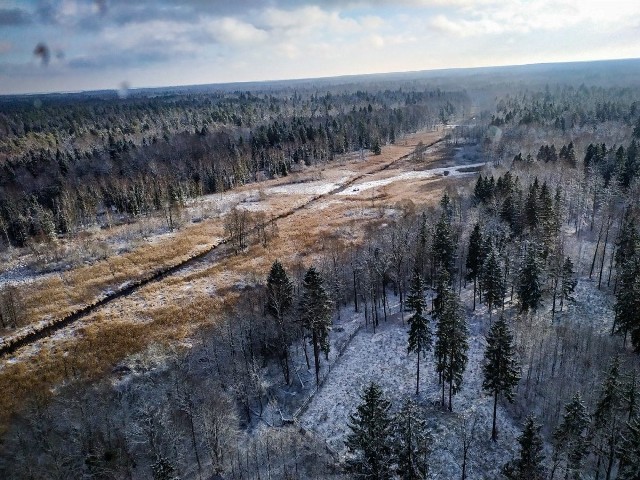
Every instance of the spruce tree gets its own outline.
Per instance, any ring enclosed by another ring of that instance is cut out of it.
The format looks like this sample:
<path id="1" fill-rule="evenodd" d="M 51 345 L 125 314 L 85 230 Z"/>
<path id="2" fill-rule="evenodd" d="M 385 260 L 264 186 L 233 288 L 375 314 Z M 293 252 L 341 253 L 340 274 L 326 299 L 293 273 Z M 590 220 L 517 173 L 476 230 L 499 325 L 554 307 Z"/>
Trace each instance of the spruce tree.
<path id="1" fill-rule="evenodd" d="M 539 191 L 538 205 L 536 213 L 537 220 L 536 222 L 541 234 L 542 240 L 544 246 L 545 258 L 553 246 L 557 235 L 556 225 L 557 225 L 554 206 L 550 191 L 545 181 Z"/>
<path id="2" fill-rule="evenodd" d="M 481 286 L 485 296 L 485 302 L 487 303 L 491 320 L 492 310 L 495 305 L 501 305 L 503 301 L 505 292 L 505 285 L 503 269 L 494 246 L 492 245 L 482 267 L 481 274 Z"/>
<path id="3" fill-rule="evenodd" d="M 574 293 L 577 282 L 574 270 L 573 263 L 569 257 L 566 257 L 562 267 L 561 280 L 561 292 L 560 311 L 562 311 L 565 299 L 568 301 L 573 299 L 572 294 Z"/>
<path id="4" fill-rule="evenodd" d="M 622 271 L 620 275 L 619 285 L 616 295 L 616 302 L 614 306 L 614 330 L 616 333 L 623 334 L 625 344 L 628 333 L 631 335 L 632 344 L 635 351 L 640 353 L 640 255 L 636 254 L 635 256 L 627 260 L 622 267 Z"/>
<path id="5" fill-rule="evenodd" d="M 494 398 L 493 413 L 492 440 L 497 441 L 496 417 L 498 396 L 502 394 L 511 402 L 513 398 L 513 390 L 517 385 L 520 378 L 519 371 L 519 366 L 515 358 L 515 348 L 512 334 L 504 318 L 500 317 L 492 326 L 487 337 L 487 346 L 485 352 L 485 356 L 483 388 L 486 392 L 492 394 Z"/>
<path id="6" fill-rule="evenodd" d="M 303 292 L 300 306 L 302 326 L 311 334 L 311 344 L 313 345 L 315 366 L 316 382 L 319 386 L 320 354 L 321 350 L 328 356 L 330 346 L 328 336 L 331 326 L 331 314 L 332 308 L 329 295 L 325 288 L 321 276 L 312 266 L 305 275 L 303 283 Z"/>
<path id="7" fill-rule="evenodd" d="M 544 467 L 543 440 L 540 431 L 542 426 L 537 424 L 533 416 L 529 416 L 526 420 L 522 434 L 517 438 L 520 445 L 520 451 L 519 458 L 513 460 L 507 463 L 503 468 L 503 473 L 508 480 L 542 480 L 546 479 L 546 472 Z"/>
<path id="8" fill-rule="evenodd" d="M 606 480 L 610 480 L 615 461 L 616 447 L 620 439 L 620 428 L 624 423 L 624 398 L 623 385 L 619 358 L 617 354 L 613 359 L 601 388 L 593 415 L 593 430 L 592 441 L 595 447 L 598 458 L 597 467 L 597 472 L 599 475 L 601 463 L 605 462 Z"/>
<path id="9" fill-rule="evenodd" d="M 289 312 L 293 304 L 293 285 L 280 262 L 277 259 L 272 265 L 267 281 L 266 292 L 267 297 L 266 304 L 266 312 L 276 320 L 275 344 L 274 346 L 277 355 L 280 362 L 286 384 L 290 384 L 289 355 L 289 345 L 292 338 L 292 326 L 285 321 L 286 316 Z"/>
<path id="10" fill-rule="evenodd" d="M 438 301 L 432 314 L 437 321 L 435 352 L 436 362 L 436 367 L 442 383 L 442 403 L 444 407 L 445 389 L 445 383 L 449 383 L 449 401 L 448 408 L 452 412 L 452 396 L 457 393 L 462 383 L 464 371 L 466 367 L 468 346 L 468 331 L 461 304 L 457 296 L 448 284 L 446 277 L 439 284 L 440 293 Z"/>
<path id="11" fill-rule="evenodd" d="M 589 424 L 589 418 L 585 404 L 583 402 L 580 394 L 576 393 L 570 402 L 565 405 L 565 410 L 561 424 L 556 429 L 553 434 L 554 444 L 554 461 L 557 465 L 560 461 L 564 459 L 566 473 L 565 478 L 572 480 L 579 480 L 581 473 L 584 459 L 586 456 L 589 444 L 589 440 L 587 437 L 587 428 Z"/>
<path id="12" fill-rule="evenodd" d="M 538 211 L 539 185 L 537 177 L 536 177 L 533 182 L 530 186 L 526 201 L 524 206 L 525 212 L 525 221 L 532 231 L 538 226 Z"/>
<path id="13" fill-rule="evenodd" d="M 396 472 L 401 479 L 410 480 L 427 479 L 428 467 L 428 459 L 430 451 L 431 436 L 424 419 L 417 404 L 411 400 L 407 400 L 399 411 L 394 417 L 393 422 L 394 426 L 393 433 L 393 451 L 397 466 Z"/>
<path id="14" fill-rule="evenodd" d="M 348 426 L 351 431 L 347 436 L 346 444 L 349 454 L 346 465 L 346 470 L 356 478 L 382 480 L 391 478 L 392 472 L 392 451 L 391 446 L 392 424 L 388 413 L 391 403 L 386 400 L 380 387 L 373 381 L 364 391 L 361 396 L 362 402 L 357 408 L 356 412 L 350 416 L 350 421 Z"/>
<path id="15" fill-rule="evenodd" d="M 636 417 L 628 422 L 626 430 L 622 435 L 622 441 L 617 453 L 620 459 L 620 463 L 617 480 L 638 480 L 640 477 L 640 417 Z"/>
<path id="16" fill-rule="evenodd" d="M 452 280 L 455 267 L 455 255 L 457 247 L 451 222 L 451 218 L 446 209 L 441 215 L 435 227 L 433 242 L 433 252 L 437 268 L 438 274 L 444 270 L 448 273 Z"/>
<path id="17" fill-rule="evenodd" d="M 624 220 L 616 242 L 615 261 L 615 265 L 617 269 L 622 269 L 627 262 L 629 260 L 634 257 L 640 248 L 640 237 L 637 230 L 633 216 L 631 214 L 631 210 L 627 209 L 625 213 Z"/>
<path id="18" fill-rule="evenodd" d="M 425 267 L 427 255 L 427 245 L 428 237 L 427 220 L 426 213 L 423 212 L 421 216 L 420 227 L 418 233 L 417 239 L 416 258 L 415 262 L 421 274 L 425 274 Z"/>
<path id="19" fill-rule="evenodd" d="M 634 368 L 624 381 L 623 384 L 623 399 L 624 409 L 627 415 L 627 420 L 631 420 L 635 416 L 638 405 L 638 401 L 640 398 L 640 393 L 637 378 L 637 373 Z"/>
<path id="20" fill-rule="evenodd" d="M 521 304 L 521 312 L 526 312 L 530 310 L 537 310 L 541 303 L 542 291 L 542 265 L 535 245 L 530 245 L 527 249 L 520 271 L 520 277 L 517 289 L 518 296 Z"/>
<path id="21" fill-rule="evenodd" d="M 417 352 L 416 381 L 416 395 L 419 394 L 420 364 L 420 355 L 425 355 L 427 351 L 431 349 L 432 339 L 432 334 L 428 319 L 426 316 L 426 302 L 424 298 L 424 292 L 425 286 L 417 266 L 414 269 L 410 290 L 410 293 L 407 299 L 407 304 L 414 312 L 408 321 L 410 327 L 408 341 L 408 353 Z"/>
<path id="22" fill-rule="evenodd" d="M 483 239 L 479 223 L 476 223 L 470 235 L 469 244 L 466 262 L 467 276 L 467 280 L 473 280 L 474 287 L 473 298 L 473 308 L 475 311 L 476 303 L 477 281 L 480 274 L 483 261 Z"/>

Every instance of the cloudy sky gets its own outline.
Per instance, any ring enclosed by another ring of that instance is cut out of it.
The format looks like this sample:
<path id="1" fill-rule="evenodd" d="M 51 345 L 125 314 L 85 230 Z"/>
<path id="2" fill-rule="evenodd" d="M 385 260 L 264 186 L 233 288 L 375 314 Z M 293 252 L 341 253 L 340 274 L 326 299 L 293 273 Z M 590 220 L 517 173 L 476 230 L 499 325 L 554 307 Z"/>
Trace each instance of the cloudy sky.
<path id="1" fill-rule="evenodd" d="M 201 0 L 174 1 L 162 0 L 0 0 L 0 93 L 9 93 L 114 89 L 125 82 L 134 87 L 316 77 L 349 74 L 547 62 L 640 57 L 640 3 L 636 0 Z"/>

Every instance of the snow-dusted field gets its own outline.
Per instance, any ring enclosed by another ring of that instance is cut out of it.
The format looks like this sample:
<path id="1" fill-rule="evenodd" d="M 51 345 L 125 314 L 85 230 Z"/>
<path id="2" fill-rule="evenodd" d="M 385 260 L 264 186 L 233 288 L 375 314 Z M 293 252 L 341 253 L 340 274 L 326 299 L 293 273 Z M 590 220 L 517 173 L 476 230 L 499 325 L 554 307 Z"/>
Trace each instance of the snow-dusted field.
<path id="1" fill-rule="evenodd" d="M 410 180 L 425 179 L 441 176 L 452 176 L 477 175 L 477 172 L 469 172 L 463 170 L 479 168 L 485 165 L 485 162 L 468 165 L 463 165 L 456 167 L 445 167 L 414 171 L 408 171 L 386 178 L 378 180 L 366 181 L 362 183 L 357 183 L 349 188 L 339 193 L 339 195 L 357 195 L 361 192 L 369 189 L 382 187 L 394 182 Z"/>
<path id="2" fill-rule="evenodd" d="M 429 422 L 434 438 L 430 478 L 435 479 L 459 478 L 462 464 L 462 424 L 466 423 L 468 430 L 474 429 L 468 461 L 468 479 L 498 478 L 500 467 L 515 453 L 520 427 L 498 406 L 499 438 L 495 444 L 490 441 L 493 399 L 482 393 L 482 362 L 485 345 L 484 337 L 486 314 L 469 315 L 469 360 L 461 391 L 453 399 L 453 413 L 443 411 L 435 404 L 441 397 L 431 352 L 421 363 L 421 386 L 420 403 L 429 407 Z M 313 399 L 300 420 L 301 425 L 325 440 L 330 447 L 343 456 L 346 452 L 344 441 L 348 431 L 349 416 L 360 402 L 359 394 L 371 380 L 380 384 L 393 404 L 392 409 L 398 409 L 405 398 L 415 397 L 415 377 L 416 355 L 407 353 L 407 326 L 397 313 L 386 322 L 382 321 L 375 334 L 371 327 L 360 330 L 332 369 L 323 386 Z"/>

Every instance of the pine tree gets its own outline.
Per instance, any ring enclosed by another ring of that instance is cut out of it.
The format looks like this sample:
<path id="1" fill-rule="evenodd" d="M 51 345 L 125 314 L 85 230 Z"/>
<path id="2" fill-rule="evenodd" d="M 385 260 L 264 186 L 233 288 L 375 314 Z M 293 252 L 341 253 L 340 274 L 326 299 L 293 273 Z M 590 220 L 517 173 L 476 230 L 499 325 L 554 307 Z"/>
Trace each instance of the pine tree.
<path id="1" fill-rule="evenodd" d="M 520 445 L 520 453 L 519 458 L 515 459 L 508 463 L 503 468 L 503 473 L 508 480 L 544 480 L 546 477 L 546 472 L 544 467 L 543 440 L 540 431 L 542 426 L 537 424 L 533 416 L 529 416 L 526 420 L 522 434 L 517 438 Z"/>
<path id="2" fill-rule="evenodd" d="M 421 216 L 420 226 L 417 238 L 416 258 L 415 262 L 421 274 L 424 274 L 425 270 L 425 266 L 427 254 L 427 242 L 428 238 L 427 221 L 426 213 L 423 212 Z"/>
<path id="3" fill-rule="evenodd" d="M 175 469 L 173 465 L 165 458 L 161 457 L 151 466 L 153 478 L 155 480 L 175 480 L 179 477 L 174 476 Z"/>
<path id="4" fill-rule="evenodd" d="M 452 411 L 452 396 L 457 393 L 462 383 L 464 371 L 466 367 L 468 346 L 468 331 L 462 308 L 458 297 L 448 284 L 446 276 L 439 284 L 439 299 L 432 314 L 437 321 L 435 352 L 437 371 L 442 382 L 442 403 L 444 407 L 445 383 L 449 383 L 449 410 Z"/>
<path id="5" fill-rule="evenodd" d="M 305 275 L 303 283 L 303 292 L 300 306 L 302 323 L 304 327 L 311 335 L 311 344 L 313 345 L 315 366 L 316 384 L 320 384 L 319 375 L 320 366 L 319 359 L 321 350 L 328 356 L 330 346 L 328 336 L 331 326 L 331 314 L 332 310 L 330 298 L 325 288 L 321 276 L 312 266 Z"/>
<path id="6" fill-rule="evenodd" d="M 631 335 L 632 344 L 636 352 L 640 352 L 640 255 L 636 255 L 623 264 L 620 276 L 618 291 L 616 293 L 616 302 L 614 306 L 614 332 L 624 335 L 625 343 L 627 335 Z"/>
<path id="7" fill-rule="evenodd" d="M 413 400 L 407 400 L 401 409 L 394 417 L 393 422 L 394 426 L 393 435 L 393 451 L 397 464 L 397 473 L 401 479 L 409 480 L 427 479 L 428 467 L 428 459 L 430 451 L 431 436 L 426 425 L 426 421 L 422 416 L 418 406 Z"/>
<path id="8" fill-rule="evenodd" d="M 632 370 L 623 383 L 623 399 L 624 409 L 627 414 L 627 420 L 631 420 L 636 414 L 640 392 L 638 387 L 636 370 Z"/>
<path id="9" fill-rule="evenodd" d="M 623 188 L 629 188 L 635 178 L 637 178 L 640 174 L 640 150 L 635 140 L 633 140 L 627 149 L 626 156 L 626 160 L 620 174 L 620 182 Z"/>
<path id="10" fill-rule="evenodd" d="M 603 383 L 596 403 L 596 407 L 593 416 L 593 427 L 594 433 L 592 441 L 595 447 L 598 458 L 597 467 L 597 473 L 599 473 L 602 460 L 606 460 L 606 480 L 610 480 L 615 460 L 616 447 L 620 439 L 620 427 L 624 422 L 624 396 L 619 357 L 617 355 L 613 358 L 606 377 Z"/>
<path id="11" fill-rule="evenodd" d="M 627 209 L 622 226 L 617 239 L 616 243 L 615 262 L 616 268 L 620 268 L 627 263 L 628 260 L 634 257 L 640 248 L 640 237 L 636 228 L 634 219 L 631 214 L 631 210 Z"/>
<path id="12" fill-rule="evenodd" d="M 539 185 L 537 177 L 536 177 L 531 185 L 530 184 L 528 195 L 524 206 L 525 210 L 525 215 L 526 223 L 533 231 L 538 225 L 538 211 Z"/>
<path id="13" fill-rule="evenodd" d="M 636 417 L 628 422 L 626 430 L 622 436 L 622 441 L 619 448 L 618 453 L 620 460 L 620 465 L 617 478 L 619 480 L 636 480 L 640 478 L 640 417 Z"/>
<path id="14" fill-rule="evenodd" d="M 447 271 L 452 279 L 455 267 L 455 255 L 457 246 L 455 240 L 450 217 L 445 210 L 441 215 L 435 227 L 433 242 L 433 252 L 439 273 L 443 270 Z"/>
<path id="15" fill-rule="evenodd" d="M 382 391 L 378 384 L 372 382 L 364 391 L 361 397 L 362 401 L 354 414 L 350 415 L 350 421 L 348 426 L 351 431 L 347 437 L 346 444 L 349 454 L 346 466 L 347 471 L 356 478 L 382 480 L 391 478 L 392 454 L 391 446 L 392 424 L 388 413 L 391 403 L 385 399 Z"/>
<path id="16" fill-rule="evenodd" d="M 542 267 L 535 245 L 530 245 L 526 252 L 523 264 L 520 270 L 520 279 L 517 291 L 521 306 L 521 311 L 526 312 L 530 310 L 537 310 L 541 303 L 542 291 Z"/>
<path id="17" fill-rule="evenodd" d="M 426 302 L 424 298 L 424 292 L 425 286 L 417 266 L 415 266 L 410 289 L 410 293 L 407 299 L 407 305 L 415 312 L 408 321 L 410 327 L 408 341 L 408 353 L 417 352 L 416 381 L 416 395 L 419 394 L 420 364 L 420 354 L 425 355 L 427 351 L 431 349 L 432 339 L 432 334 L 428 319 L 426 316 Z"/>
<path id="18" fill-rule="evenodd" d="M 536 222 L 541 234 L 542 240 L 544 246 L 545 258 L 551 249 L 557 236 L 556 225 L 557 225 L 555 211 L 552 197 L 546 182 L 544 182 L 539 192 L 538 204 L 536 212 L 537 221 Z"/>
<path id="19" fill-rule="evenodd" d="M 553 434 L 554 444 L 554 460 L 557 464 L 564 458 L 566 469 L 566 474 L 565 478 L 573 480 L 579 480 L 582 468 L 583 461 L 586 456 L 589 442 L 586 431 L 589 424 L 589 418 L 586 407 L 583 402 L 580 394 L 576 393 L 570 402 L 565 405 L 565 410 L 561 424 L 556 429 Z"/>
<path id="20" fill-rule="evenodd" d="M 483 240 L 480 225 L 476 223 L 470 235 L 468 251 L 466 262 L 467 276 L 467 280 L 473 280 L 474 285 L 473 300 L 473 308 L 475 311 L 476 303 L 477 281 L 480 274 L 483 261 Z"/>
<path id="21" fill-rule="evenodd" d="M 293 284 L 289 279 L 281 263 L 277 259 L 272 265 L 267 281 L 266 294 L 267 294 L 266 309 L 267 313 L 273 317 L 276 321 L 275 349 L 281 365 L 286 384 L 290 384 L 289 355 L 289 344 L 292 337 L 291 326 L 285 322 L 285 316 L 290 310 L 293 304 Z"/>
<path id="22" fill-rule="evenodd" d="M 573 299 L 572 294 L 574 293 L 577 282 L 574 271 L 573 263 L 569 257 L 566 258 L 563 264 L 561 276 L 561 292 L 560 311 L 562 311 L 565 299 L 568 301 Z"/>
<path id="23" fill-rule="evenodd" d="M 519 371 L 519 366 L 515 358 L 515 348 L 512 334 L 504 318 L 500 317 L 492 326 L 487 337 L 487 346 L 485 352 L 485 356 L 483 388 L 486 392 L 492 394 L 494 398 L 492 436 L 492 440 L 497 441 L 496 417 L 498 396 L 502 394 L 511 402 L 513 398 L 513 390 L 517 385 L 520 378 Z"/>
<path id="24" fill-rule="evenodd" d="M 505 285 L 503 269 L 494 246 L 492 245 L 482 267 L 481 274 L 481 286 L 485 296 L 485 302 L 487 303 L 491 320 L 492 310 L 495 305 L 502 305 L 505 292 Z"/>

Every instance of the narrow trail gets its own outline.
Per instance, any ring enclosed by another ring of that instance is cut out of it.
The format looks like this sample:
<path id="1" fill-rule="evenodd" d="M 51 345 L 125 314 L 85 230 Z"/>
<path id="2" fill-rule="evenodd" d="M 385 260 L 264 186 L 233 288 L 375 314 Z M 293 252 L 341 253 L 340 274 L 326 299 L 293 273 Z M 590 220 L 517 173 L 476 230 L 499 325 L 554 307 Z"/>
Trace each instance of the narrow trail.
<path id="1" fill-rule="evenodd" d="M 101 298 L 61 318 L 51 320 L 45 323 L 41 322 L 28 329 L 0 341 L 0 357 L 12 354 L 19 349 L 41 340 L 87 316 L 102 307 L 118 299 L 131 295 L 150 283 L 161 281 L 196 263 L 205 259 L 222 246 L 229 242 L 227 237 L 201 251 L 171 266 L 150 272 L 140 279 L 127 282 L 125 286 L 115 291 L 110 292 Z M 273 217 L 262 225 L 254 227 L 254 229 L 262 228 L 292 215 L 315 203 L 342 192 L 366 176 L 379 173 L 410 157 L 414 152 L 412 151 L 389 162 L 371 170 L 354 176 L 329 192 L 315 196 L 298 206 Z M 425 149 L 430 148 L 444 141 L 444 136 L 424 146 Z"/>

